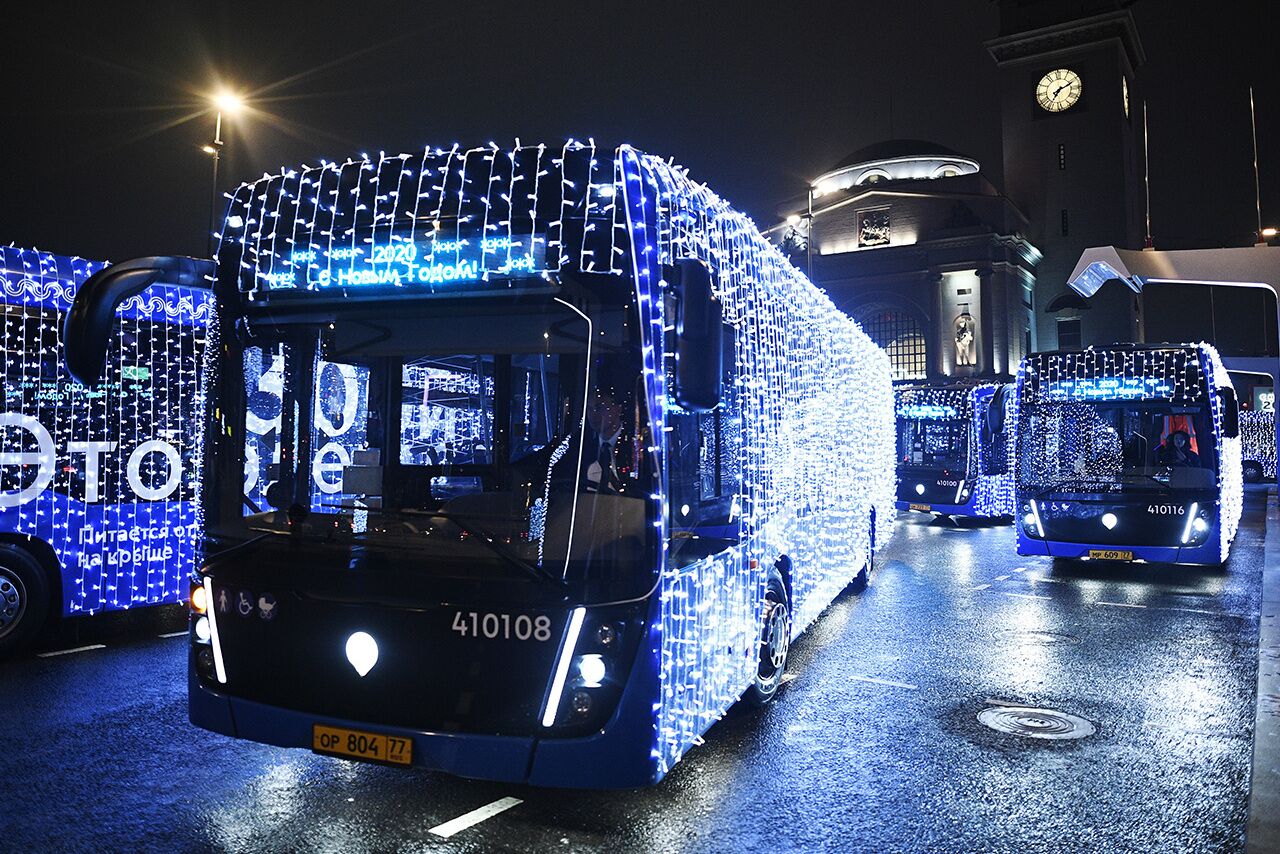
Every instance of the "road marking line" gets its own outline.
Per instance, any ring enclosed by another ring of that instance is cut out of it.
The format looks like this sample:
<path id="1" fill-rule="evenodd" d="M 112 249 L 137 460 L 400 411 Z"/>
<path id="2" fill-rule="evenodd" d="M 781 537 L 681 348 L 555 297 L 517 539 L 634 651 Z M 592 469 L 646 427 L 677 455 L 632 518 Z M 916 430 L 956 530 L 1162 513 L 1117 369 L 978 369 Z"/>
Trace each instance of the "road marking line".
<path id="1" fill-rule="evenodd" d="M 1052 597 L 1032 594 L 1025 594 L 1009 592 L 1005 592 L 1004 595 L 1013 597 L 1044 600 L 1052 600 Z"/>
<path id="2" fill-rule="evenodd" d="M 897 687 L 914 690 L 919 688 L 917 685 L 865 676 L 851 676 L 853 680 L 866 682 L 893 687 Z"/>
<path id="3" fill-rule="evenodd" d="M 1163 610 L 1185 612 L 1237 618 L 1247 619 L 1247 615 L 1235 614 L 1223 611 L 1215 611 L 1200 609 L 1167 606 L 1165 607 L 1159 607 L 1154 609 Z"/>
<path id="4" fill-rule="evenodd" d="M 106 648 L 105 644 L 94 644 L 76 648 L 39 653 L 38 656 L 44 658 L 57 656 Z"/>
<path id="5" fill-rule="evenodd" d="M 1007 580 L 1010 576 L 1007 574 L 1003 575 L 1001 575 L 996 577 L 994 580 L 996 581 L 1000 581 Z"/>
<path id="6" fill-rule="evenodd" d="M 1026 567 L 1018 567 L 1013 569 L 1013 572 L 1018 573 L 1022 573 L 1026 571 Z"/>
<path id="7" fill-rule="evenodd" d="M 1142 604 L 1136 604 L 1102 601 L 1098 601 L 1093 604 L 1099 605 L 1130 608 L 1145 609 L 1148 607 Z"/>
<path id="8" fill-rule="evenodd" d="M 189 631 L 184 629 L 184 630 L 175 632 L 162 634 L 158 635 L 159 638 L 164 638 L 164 639 L 188 636 Z"/>
<path id="9" fill-rule="evenodd" d="M 986 589 L 990 587 L 990 584 L 981 584 L 970 589 L 973 591 L 978 591 Z"/>
<path id="10" fill-rule="evenodd" d="M 788 683 L 796 678 L 795 674 L 788 673 L 784 673 L 781 679 L 781 684 L 785 684 Z"/>
<path id="11" fill-rule="evenodd" d="M 430 829 L 431 834 L 444 838 L 448 838 L 460 832 L 522 803 L 521 799 L 506 797 L 477 809 Z"/>

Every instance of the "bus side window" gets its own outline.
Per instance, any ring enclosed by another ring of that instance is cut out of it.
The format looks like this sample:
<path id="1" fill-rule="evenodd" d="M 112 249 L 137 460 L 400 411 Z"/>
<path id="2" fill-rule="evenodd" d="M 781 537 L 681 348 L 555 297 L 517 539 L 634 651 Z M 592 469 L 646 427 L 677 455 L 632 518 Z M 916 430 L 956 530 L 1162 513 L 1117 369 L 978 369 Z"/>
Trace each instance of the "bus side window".
<path id="1" fill-rule="evenodd" d="M 689 412 L 672 403 L 669 409 L 667 434 L 669 562 L 675 566 L 685 566 L 709 555 L 718 553 L 739 542 L 741 526 L 741 415 L 735 378 L 734 330 L 729 326 L 725 329 L 724 388 L 721 402 L 713 411 L 706 413 Z"/>

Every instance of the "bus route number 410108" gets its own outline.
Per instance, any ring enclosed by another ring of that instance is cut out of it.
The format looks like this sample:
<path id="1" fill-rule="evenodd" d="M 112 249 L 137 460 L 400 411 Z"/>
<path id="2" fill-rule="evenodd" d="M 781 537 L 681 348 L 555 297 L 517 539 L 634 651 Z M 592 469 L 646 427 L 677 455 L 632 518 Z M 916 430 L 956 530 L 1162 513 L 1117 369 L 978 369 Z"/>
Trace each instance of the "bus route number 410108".
<path id="1" fill-rule="evenodd" d="M 549 616 L 543 615 L 532 617 L 526 614 L 513 615 L 488 612 L 484 613 L 456 611 L 452 623 L 452 630 L 465 637 L 483 637 L 489 639 L 497 639 L 526 641 L 531 639 L 538 642 L 547 642 L 551 636 L 551 622 Z"/>

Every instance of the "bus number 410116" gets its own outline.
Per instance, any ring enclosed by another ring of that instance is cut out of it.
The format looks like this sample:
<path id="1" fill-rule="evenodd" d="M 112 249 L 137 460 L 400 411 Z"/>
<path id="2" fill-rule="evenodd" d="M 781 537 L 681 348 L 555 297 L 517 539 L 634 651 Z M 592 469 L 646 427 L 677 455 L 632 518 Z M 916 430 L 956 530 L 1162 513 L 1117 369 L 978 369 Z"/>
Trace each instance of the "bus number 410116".
<path id="1" fill-rule="evenodd" d="M 452 630 L 465 637 L 482 637 L 490 639 L 514 639 L 524 641 L 532 639 L 538 642 L 547 642 L 551 636 L 551 622 L 548 615 L 540 615 L 534 618 L 524 614 L 517 615 L 458 611 L 453 615 Z"/>

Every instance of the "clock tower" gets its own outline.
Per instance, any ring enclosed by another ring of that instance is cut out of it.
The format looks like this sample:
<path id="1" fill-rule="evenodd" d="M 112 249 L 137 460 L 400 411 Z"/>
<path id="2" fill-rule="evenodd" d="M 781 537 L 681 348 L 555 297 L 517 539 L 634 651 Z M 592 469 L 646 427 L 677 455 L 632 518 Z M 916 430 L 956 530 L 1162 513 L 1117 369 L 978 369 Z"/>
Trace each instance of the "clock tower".
<path id="1" fill-rule="evenodd" d="M 1142 151 L 1143 116 L 1134 73 L 1145 57 L 1128 2 L 1097 0 L 1000 0 L 1000 35 L 986 45 L 1000 71 L 1005 195 L 1030 219 L 1028 238 L 1044 255 L 1038 267 L 1033 309 L 1033 342 L 1039 351 L 1136 340 L 1138 302 L 1118 287 L 1101 293 L 1087 304 L 1068 290 L 1066 282 L 1084 248 L 1112 245 L 1137 249 L 1143 246 L 1145 212 Z"/>

